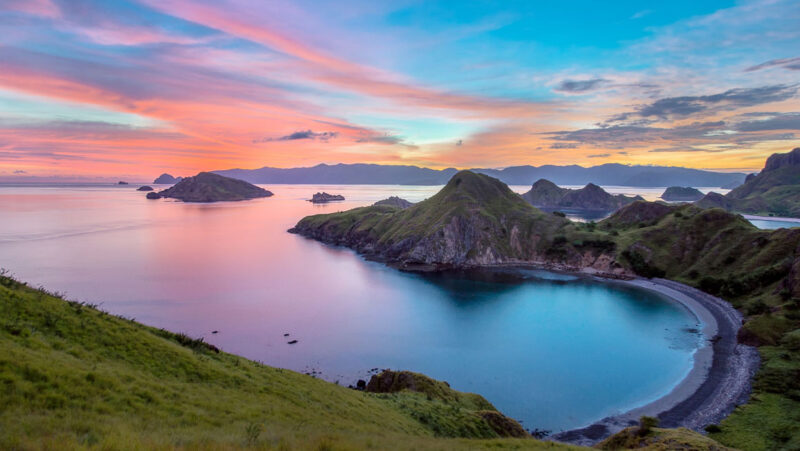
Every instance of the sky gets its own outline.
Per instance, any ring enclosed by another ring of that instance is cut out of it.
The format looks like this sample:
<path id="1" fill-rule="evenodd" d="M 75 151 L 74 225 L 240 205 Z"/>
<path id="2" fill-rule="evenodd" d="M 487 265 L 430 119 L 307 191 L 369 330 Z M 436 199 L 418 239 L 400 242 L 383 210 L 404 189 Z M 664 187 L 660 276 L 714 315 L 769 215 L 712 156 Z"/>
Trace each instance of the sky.
<path id="1" fill-rule="evenodd" d="M 525 1 L 305 0 L 0 0 L 0 180 L 37 180 L 67 178 L 126 178 L 146 181 L 165 171 L 179 176 L 226 168 L 290 167 L 355 162 L 461 168 L 551 164 L 592 166 L 607 163 L 670 165 L 729 171 L 760 170 L 767 155 L 800 147 L 800 4 L 797 0 L 554 2 Z"/>

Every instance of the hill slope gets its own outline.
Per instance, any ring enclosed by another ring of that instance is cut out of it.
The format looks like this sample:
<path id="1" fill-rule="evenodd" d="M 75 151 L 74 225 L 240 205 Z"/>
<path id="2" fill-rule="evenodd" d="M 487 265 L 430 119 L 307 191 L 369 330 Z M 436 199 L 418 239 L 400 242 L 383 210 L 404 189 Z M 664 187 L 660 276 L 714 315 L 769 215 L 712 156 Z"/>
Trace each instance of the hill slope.
<path id="1" fill-rule="evenodd" d="M 108 449 L 227 449 L 241 447 L 293 449 L 422 449 L 497 448 L 534 449 L 551 446 L 532 439 L 498 439 L 498 432 L 509 433 L 490 421 L 503 417 L 483 397 L 453 391 L 447 385 L 413 374 L 418 393 L 407 390 L 375 394 L 356 391 L 287 370 L 281 370 L 219 351 L 201 340 L 147 327 L 27 286 L 5 276 L 0 276 L 0 413 L 0 449 L 82 449 L 90 447 Z"/>
<path id="2" fill-rule="evenodd" d="M 711 192 L 699 202 L 699 206 L 713 207 L 718 206 L 737 212 L 768 216 L 800 217 L 800 148 L 796 148 L 790 152 L 783 154 L 774 154 L 768 158 L 762 171 L 754 176 L 748 176 L 745 183 L 725 195 L 723 200 L 718 196 L 711 197 Z"/>

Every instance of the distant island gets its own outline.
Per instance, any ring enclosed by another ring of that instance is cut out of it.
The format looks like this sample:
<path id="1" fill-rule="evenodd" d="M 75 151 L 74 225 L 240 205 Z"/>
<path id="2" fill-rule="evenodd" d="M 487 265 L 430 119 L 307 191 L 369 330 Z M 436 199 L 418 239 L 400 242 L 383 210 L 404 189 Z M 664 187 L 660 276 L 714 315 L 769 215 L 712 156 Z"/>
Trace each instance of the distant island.
<path id="1" fill-rule="evenodd" d="M 677 167 L 651 166 L 631 166 L 619 164 L 604 164 L 599 166 L 585 167 L 576 165 L 564 166 L 547 165 L 541 166 L 517 166 L 501 169 L 475 168 L 472 172 L 485 174 L 498 179 L 509 185 L 529 185 L 540 179 L 547 179 L 558 185 L 584 185 L 591 183 L 599 185 L 649 187 L 682 186 L 700 186 L 719 187 L 744 182 L 744 173 L 724 173 Z M 445 185 L 459 170 L 452 168 L 438 170 L 413 166 L 365 164 L 339 164 L 333 165 L 321 164 L 312 167 L 292 168 L 226 169 L 212 172 L 258 184 L 377 184 L 416 185 Z"/>
<path id="2" fill-rule="evenodd" d="M 316 192 L 309 201 L 313 203 L 326 203 L 334 201 L 343 201 L 345 200 L 344 196 L 336 194 L 330 194 L 326 192 Z"/>
<path id="3" fill-rule="evenodd" d="M 146 192 L 153 191 L 153 188 L 145 185 L 146 186 L 139 186 L 141 187 L 137 188 L 137 191 L 141 191 Z"/>
<path id="4" fill-rule="evenodd" d="M 645 200 L 640 196 L 631 197 L 620 194 L 616 195 L 610 194 L 597 185 L 590 183 L 578 190 L 562 188 L 545 179 L 541 179 L 532 185 L 532 189 L 521 196 L 532 205 L 538 208 L 551 209 L 561 209 L 591 211 L 602 211 L 609 212 L 614 211 L 637 200 Z"/>
<path id="5" fill-rule="evenodd" d="M 120 185 L 128 185 L 129 183 L 125 181 L 118 181 L 117 184 Z"/>
<path id="6" fill-rule="evenodd" d="M 717 193 L 710 193 L 697 202 L 698 206 L 709 208 L 717 207 L 736 212 L 764 216 L 800 217 L 800 148 L 796 148 L 789 152 L 782 154 L 774 154 L 767 159 L 764 169 L 757 174 L 752 174 L 747 176 L 745 183 L 723 196 Z"/>
<path id="7" fill-rule="evenodd" d="M 673 186 L 667 188 L 661 196 L 661 199 L 668 201 L 681 201 L 692 202 L 700 199 L 704 197 L 704 194 L 698 189 L 691 187 L 685 187 Z"/>
<path id="8" fill-rule="evenodd" d="M 201 172 L 195 176 L 185 178 L 172 187 L 157 193 L 151 192 L 147 194 L 147 199 L 172 198 L 188 202 L 203 202 L 238 201 L 272 196 L 274 193 L 244 181 L 206 172 Z"/>
<path id="9" fill-rule="evenodd" d="M 182 177 L 174 177 L 170 174 L 166 173 L 163 173 L 152 182 L 155 184 L 175 184 L 182 180 Z"/>

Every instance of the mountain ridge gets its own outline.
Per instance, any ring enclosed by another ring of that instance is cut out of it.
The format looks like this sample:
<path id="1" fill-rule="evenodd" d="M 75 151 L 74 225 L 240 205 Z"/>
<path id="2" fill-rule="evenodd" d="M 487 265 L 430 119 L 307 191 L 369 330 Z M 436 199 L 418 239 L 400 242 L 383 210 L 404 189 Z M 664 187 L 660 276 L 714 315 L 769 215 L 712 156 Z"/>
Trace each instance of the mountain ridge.
<path id="1" fill-rule="evenodd" d="M 544 178 L 560 185 L 585 185 L 592 182 L 597 185 L 655 187 L 678 185 L 716 187 L 744 181 L 745 173 L 726 173 L 679 167 L 655 166 L 631 166 L 613 163 L 587 167 L 577 165 L 559 166 L 554 165 L 532 166 L 528 165 L 507 167 L 502 169 L 482 168 L 470 169 L 471 171 L 492 176 L 510 185 L 529 185 L 536 180 Z M 443 185 L 459 170 L 450 168 L 440 170 L 408 165 L 348 164 L 339 163 L 334 165 L 322 164 L 308 167 L 288 168 L 265 167 L 253 169 L 238 168 L 212 171 L 221 175 L 240 179 L 257 184 L 360 184 Z"/>

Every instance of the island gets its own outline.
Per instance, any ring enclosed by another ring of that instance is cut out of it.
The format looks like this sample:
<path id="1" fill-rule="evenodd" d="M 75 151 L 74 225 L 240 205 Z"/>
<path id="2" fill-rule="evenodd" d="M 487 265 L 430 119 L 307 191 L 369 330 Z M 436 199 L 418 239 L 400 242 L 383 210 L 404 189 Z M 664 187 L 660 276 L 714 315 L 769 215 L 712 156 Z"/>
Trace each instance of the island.
<path id="1" fill-rule="evenodd" d="M 765 216 L 791 217 L 796 218 L 800 217 L 800 148 L 796 148 L 787 153 L 770 155 L 760 173 L 747 175 L 744 183 L 723 196 L 711 192 L 695 204 L 705 208 L 723 208 L 730 211 L 741 213 Z"/>
<path id="2" fill-rule="evenodd" d="M 672 202 L 674 201 L 691 202 L 696 201 L 704 197 L 704 194 L 698 189 L 691 187 L 685 187 L 673 186 L 667 188 L 661 196 L 661 199 Z"/>
<path id="3" fill-rule="evenodd" d="M 167 173 L 163 173 L 153 181 L 154 184 L 175 184 L 182 180 L 182 177 L 173 177 L 172 175 Z"/>
<path id="4" fill-rule="evenodd" d="M 343 201 L 345 200 L 344 196 L 336 194 L 330 194 L 326 192 L 316 192 L 308 202 L 317 203 L 326 203 L 334 201 Z"/>
<path id="5" fill-rule="evenodd" d="M 128 185 L 129 183 L 125 181 L 119 181 L 118 180 L 117 185 Z"/>
<path id="6" fill-rule="evenodd" d="M 561 209 L 587 211 L 600 211 L 611 212 L 638 200 L 644 200 L 639 196 L 631 197 L 620 194 L 616 195 L 610 194 L 600 187 L 591 183 L 580 189 L 574 189 L 562 188 L 546 179 L 541 179 L 534 183 L 529 191 L 523 194 L 522 198 L 537 208 L 550 209 Z"/>
<path id="7" fill-rule="evenodd" d="M 195 176 L 185 178 L 172 187 L 159 192 L 151 192 L 147 194 L 147 199 L 172 198 L 187 202 L 204 202 L 239 201 L 272 196 L 272 192 L 244 181 L 206 172 L 201 172 Z"/>
<path id="8" fill-rule="evenodd" d="M 146 192 L 153 191 L 153 188 L 145 185 L 146 186 L 142 186 L 138 188 L 137 187 L 137 191 L 141 191 Z"/>
<path id="9" fill-rule="evenodd" d="M 589 445 L 634 423 L 637 414 L 659 417 L 663 426 L 716 431 L 722 436 L 733 427 L 749 437 L 761 437 L 762 430 L 742 425 L 754 414 L 778 423 L 781 415 L 762 403 L 748 404 L 746 410 L 733 410 L 749 398 L 752 374 L 761 369 L 752 390 L 758 397 L 793 406 L 800 361 L 791 358 L 799 347 L 800 305 L 800 229 L 759 230 L 742 217 L 719 208 L 706 209 L 690 204 L 670 205 L 644 201 L 633 202 L 599 223 L 577 223 L 535 208 L 497 179 L 467 171 L 458 172 L 439 193 L 404 210 L 376 205 L 336 213 L 307 216 L 288 231 L 332 245 L 348 247 L 370 259 L 407 271 L 441 271 L 504 267 L 540 268 L 577 273 L 654 290 L 684 305 L 707 325 L 710 339 L 695 355 L 695 369 L 676 391 L 641 409 L 611 417 L 584 429 L 556 434 L 555 439 Z"/>
<path id="10" fill-rule="evenodd" d="M 388 198 L 379 201 L 372 204 L 375 206 L 389 206 L 398 208 L 402 209 L 409 208 L 415 204 L 399 197 L 395 196 L 392 196 Z"/>

